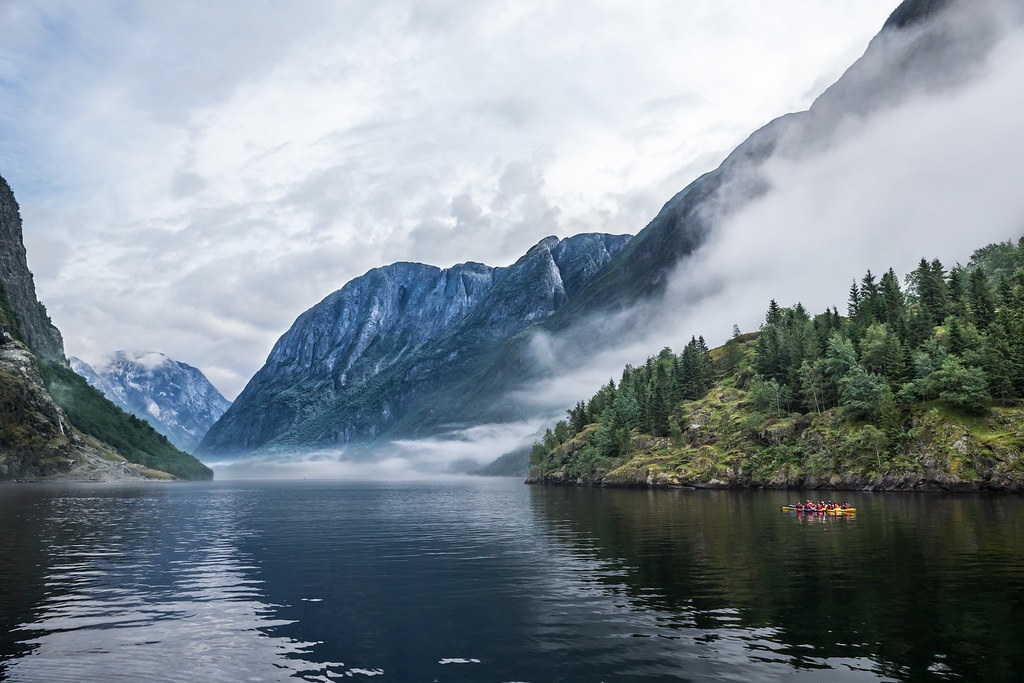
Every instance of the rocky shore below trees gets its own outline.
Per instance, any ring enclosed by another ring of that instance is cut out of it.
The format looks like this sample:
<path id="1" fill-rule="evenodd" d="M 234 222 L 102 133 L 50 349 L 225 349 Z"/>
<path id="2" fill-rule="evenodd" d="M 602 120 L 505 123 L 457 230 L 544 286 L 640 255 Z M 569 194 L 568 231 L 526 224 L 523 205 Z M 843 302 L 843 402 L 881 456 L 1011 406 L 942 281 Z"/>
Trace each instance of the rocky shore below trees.
<path id="1" fill-rule="evenodd" d="M 897 458 L 880 451 L 871 453 L 871 425 L 850 425 L 834 410 L 818 416 L 793 415 L 766 425 L 753 440 L 739 447 L 734 441 L 727 452 L 722 451 L 730 436 L 721 432 L 728 420 L 719 415 L 712 421 L 713 410 L 707 405 L 690 415 L 690 426 L 674 438 L 635 434 L 630 438 L 629 456 L 591 463 L 592 468 L 587 472 L 585 452 L 599 425 L 593 425 L 559 447 L 543 466 L 533 466 L 526 484 L 644 488 L 842 490 L 968 492 L 973 491 L 1024 492 L 1024 409 L 996 407 L 985 417 L 955 415 L 937 403 L 916 410 L 905 433 L 905 446 Z"/>

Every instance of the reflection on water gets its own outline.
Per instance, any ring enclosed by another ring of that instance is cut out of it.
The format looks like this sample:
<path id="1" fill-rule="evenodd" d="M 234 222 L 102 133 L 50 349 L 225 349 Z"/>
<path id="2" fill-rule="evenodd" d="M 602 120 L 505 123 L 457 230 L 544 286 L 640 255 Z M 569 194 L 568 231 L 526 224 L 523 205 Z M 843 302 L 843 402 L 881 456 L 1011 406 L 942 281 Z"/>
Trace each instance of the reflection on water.
<path id="1" fill-rule="evenodd" d="M 513 481 L 473 480 L 423 483 L 281 482 L 160 485 L 0 486 L 0 680 L 325 681 L 364 677 L 380 681 L 566 681 L 1011 679 L 1024 664 L 1016 636 L 1024 630 L 1024 502 L 1016 497 L 856 494 L 857 517 L 817 518 L 779 511 L 786 494 L 771 492 L 624 491 L 527 487 Z"/>
<path id="2" fill-rule="evenodd" d="M 780 662 L 798 672 L 828 667 L 831 681 L 840 672 L 895 679 L 946 678 L 1013 680 L 1024 664 L 1024 654 L 1018 643 L 1024 620 L 1024 528 L 1020 523 L 1024 502 L 1018 497 L 965 495 L 857 494 L 857 517 L 821 517 L 779 512 L 787 494 L 771 492 L 646 492 L 582 489 L 538 490 L 533 506 L 565 547 L 577 547 L 582 556 L 604 559 L 618 572 L 601 573 L 611 589 L 622 589 L 636 605 L 665 615 L 652 634 L 664 637 L 663 626 L 699 628 L 710 657 L 745 657 L 753 667 L 759 662 Z M 721 639 L 731 637 L 726 653 L 718 650 Z"/>
<path id="3" fill-rule="evenodd" d="M 3 520 L 21 519 L 35 533 L 38 597 L 23 621 L 8 632 L 18 655 L 0 664 L 0 677 L 13 681 L 198 680 L 195 673 L 203 671 L 203 680 L 245 680 L 249 672 L 261 680 L 266 671 L 305 672 L 325 670 L 324 665 L 305 662 L 301 657 L 311 644 L 273 635 L 274 629 L 289 622 L 275 617 L 276 606 L 264 601 L 252 559 L 237 550 L 237 542 L 248 533 L 236 523 L 251 507 L 239 491 L 204 491 L 188 497 L 164 495 L 159 487 L 134 488 L 106 487 L 49 488 L 42 496 L 12 496 L 3 500 Z M 14 571 L 4 571 L 4 599 L 28 579 Z"/>

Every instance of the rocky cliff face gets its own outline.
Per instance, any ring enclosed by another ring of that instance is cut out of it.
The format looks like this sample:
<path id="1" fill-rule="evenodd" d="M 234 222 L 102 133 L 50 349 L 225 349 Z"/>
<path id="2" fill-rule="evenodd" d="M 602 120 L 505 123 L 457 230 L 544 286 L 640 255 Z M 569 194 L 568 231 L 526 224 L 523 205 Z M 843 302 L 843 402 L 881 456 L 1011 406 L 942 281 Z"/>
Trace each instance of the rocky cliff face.
<path id="1" fill-rule="evenodd" d="M 35 357 L 28 348 L 5 331 L 0 331 L 0 479 L 25 478 L 34 474 L 53 475 L 69 470 L 76 457 L 74 445 L 71 441 L 72 429 L 66 418 L 45 389 L 39 373 Z"/>
<path id="2" fill-rule="evenodd" d="M 6 181 L 0 178 L 0 480 L 58 475 L 72 469 L 79 458 L 72 427 L 47 391 L 41 378 L 34 348 L 59 357 L 63 354 L 61 338 L 35 297 L 34 284 L 26 262 L 19 208 Z"/>
<path id="3" fill-rule="evenodd" d="M 246 452 L 273 441 L 319 446 L 369 438 L 401 425 L 403 419 L 419 408 L 415 397 L 451 384 L 459 377 L 457 370 L 491 355 L 503 342 L 532 323 L 548 317 L 585 286 L 629 240 L 629 236 L 583 234 L 563 240 L 546 238 L 510 267 L 496 268 L 477 263 L 464 263 L 445 270 L 423 264 L 399 263 L 375 269 L 352 281 L 301 316 L 275 346 L 265 364 L 203 441 L 200 453 Z M 452 374 L 448 384 L 438 373 Z"/>
<path id="4" fill-rule="evenodd" d="M 174 360 L 163 354 L 154 352 L 133 354 L 118 350 L 95 369 L 74 356 L 69 359 L 73 369 L 120 408 L 148 422 L 176 446 L 190 452 L 197 446 L 211 425 L 226 411 L 230 404 L 197 368 Z"/>
<path id="5" fill-rule="evenodd" d="M 10 332 L 42 356 L 50 358 L 63 358 L 63 343 L 60 333 L 50 320 L 43 305 L 37 300 L 33 278 L 27 264 L 26 253 L 22 238 L 22 222 L 18 204 L 6 180 L 0 177 L 0 288 L 0 298 L 6 298 L 7 306 L 12 315 Z"/>

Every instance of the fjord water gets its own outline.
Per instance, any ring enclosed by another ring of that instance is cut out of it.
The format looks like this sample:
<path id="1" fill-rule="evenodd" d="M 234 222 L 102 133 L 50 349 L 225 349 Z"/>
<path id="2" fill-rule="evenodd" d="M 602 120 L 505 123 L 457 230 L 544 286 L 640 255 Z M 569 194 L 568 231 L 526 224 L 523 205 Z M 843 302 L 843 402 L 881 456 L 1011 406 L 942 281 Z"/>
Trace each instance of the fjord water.
<path id="1" fill-rule="evenodd" d="M 469 479 L 443 482 L 226 482 L 173 485 L 0 485 L 0 679 L 14 681 L 244 681 L 369 679 L 387 681 L 942 680 L 1012 679 L 1024 666 L 1020 635 L 1024 630 L 1024 500 L 1011 496 L 847 493 L 860 510 L 854 518 L 820 518 L 780 512 L 786 492 L 641 491 L 527 487 L 514 480 Z"/>

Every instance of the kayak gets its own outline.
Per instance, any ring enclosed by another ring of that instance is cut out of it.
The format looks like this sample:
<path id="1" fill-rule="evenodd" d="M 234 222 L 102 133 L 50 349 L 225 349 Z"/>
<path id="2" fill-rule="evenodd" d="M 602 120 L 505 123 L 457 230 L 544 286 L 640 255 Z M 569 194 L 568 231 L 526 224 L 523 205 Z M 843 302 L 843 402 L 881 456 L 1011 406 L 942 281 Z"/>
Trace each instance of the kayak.
<path id="1" fill-rule="evenodd" d="M 856 514 L 856 508 L 839 508 L 835 509 L 818 511 L 816 510 L 805 510 L 803 507 L 799 508 L 792 506 L 782 506 L 782 511 L 794 511 L 809 514 L 831 514 L 835 515 L 844 514 Z"/>

